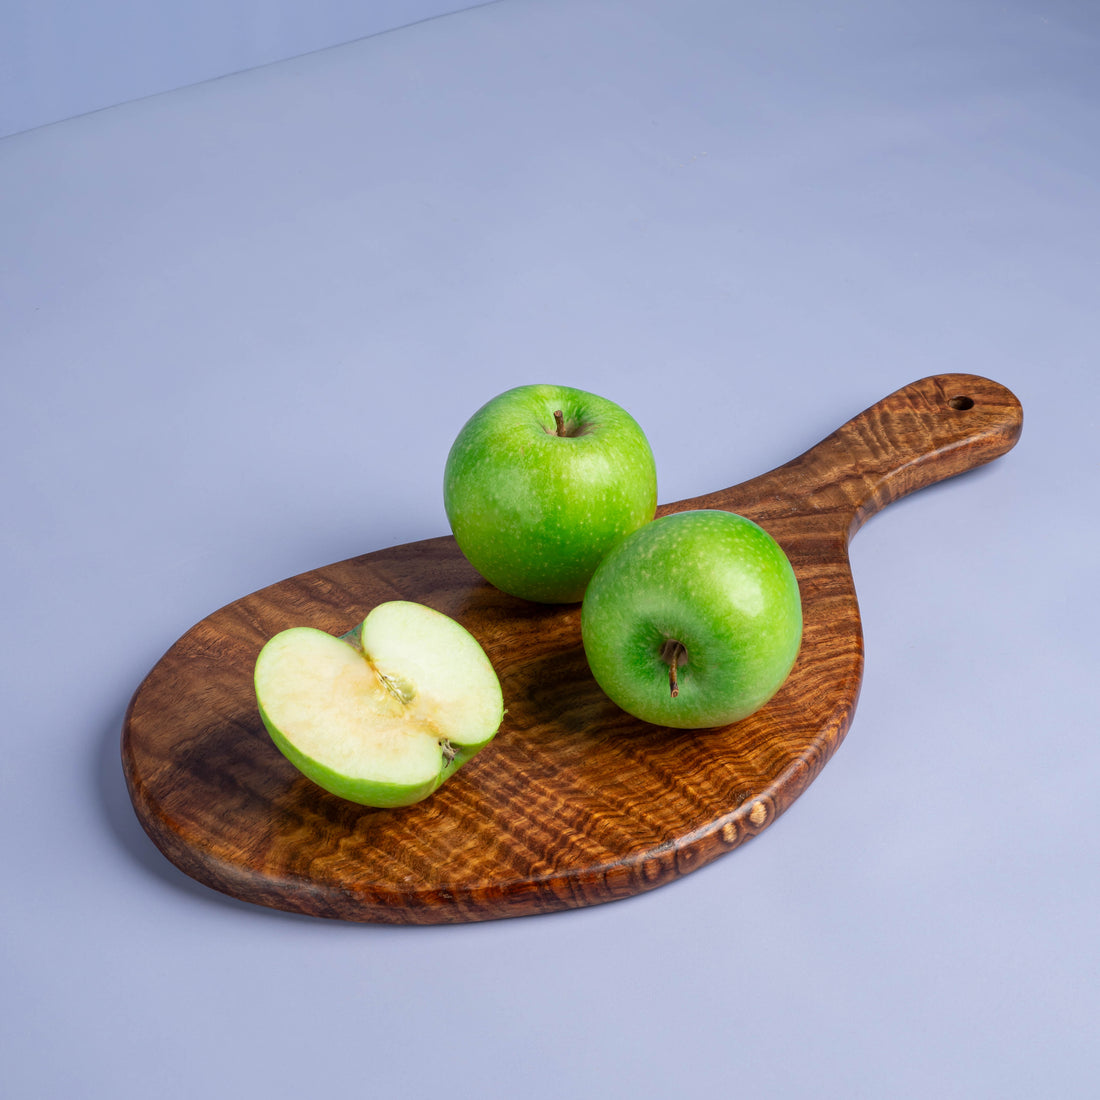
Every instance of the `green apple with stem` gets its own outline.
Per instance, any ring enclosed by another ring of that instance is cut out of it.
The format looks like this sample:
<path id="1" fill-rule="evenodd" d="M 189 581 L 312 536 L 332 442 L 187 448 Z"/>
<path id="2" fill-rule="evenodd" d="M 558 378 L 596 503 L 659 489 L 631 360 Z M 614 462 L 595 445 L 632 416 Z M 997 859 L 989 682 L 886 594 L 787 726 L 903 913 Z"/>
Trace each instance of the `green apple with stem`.
<path id="1" fill-rule="evenodd" d="M 762 527 L 735 513 L 712 509 L 698 509 L 665 515 L 622 540 L 599 565 L 586 591 L 581 612 L 582 641 L 592 674 L 605 693 L 626 712 L 646 722 L 677 728 L 712 728 L 738 722 L 764 705 L 778 690 L 790 672 L 802 642 L 802 608 L 797 580 L 786 553 Z"/>
<path id="2" fill-rule="evenodd" d="M 630 414 L 610 400 L 572 387 L 548 385 L 524 385 L 501 393 L 478 410 L 461 429 L 447 457 L 444 478 L 444 506 L 458 545 L 472 565 L 492 584 L 514 596 L 545 603 L 579 602 L 597 565 L 617 541 L 654 519 L 657 496 L 655 461 L 645 434 Z"/>
<path id="3" fill-rule="evenodd" d="M 260 715 L 276 747 L 305 775 L 330 793 L 353 802 L 374 807 L 397 807 L 417 803 L 431 794 L 496 736 L 504 714 L 501 687 L 493 666 L 478 641 L 455 620 L 423 604 L 393 600 L 376 606 L 356 628 L 341 637 L 307 626 L 290 627 L 271 638 L 262 648 L 255 665 L 255 689 Z"/>

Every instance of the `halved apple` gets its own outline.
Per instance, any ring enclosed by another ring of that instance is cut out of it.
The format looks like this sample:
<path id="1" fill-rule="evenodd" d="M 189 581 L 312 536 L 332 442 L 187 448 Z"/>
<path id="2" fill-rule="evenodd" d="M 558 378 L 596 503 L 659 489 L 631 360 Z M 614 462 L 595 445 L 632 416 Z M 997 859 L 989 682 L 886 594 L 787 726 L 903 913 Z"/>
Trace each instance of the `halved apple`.
<path id="1" fill-rule="evenodd" d="M 394 600 L 375 607 L 360 625 L 341 638 L 311 627 L 292 627 L 270 638 L 259 654 L 255 668 L 255 687 L 260 715 L 275 745 L 306 777 L 339 797 L 371 807 L 397 807 L 417 803 L 432 793 L 495 736 L 503 719 L 502 691 L 496 672 L 478 641 L 455 620 L 422 604 Z"/>

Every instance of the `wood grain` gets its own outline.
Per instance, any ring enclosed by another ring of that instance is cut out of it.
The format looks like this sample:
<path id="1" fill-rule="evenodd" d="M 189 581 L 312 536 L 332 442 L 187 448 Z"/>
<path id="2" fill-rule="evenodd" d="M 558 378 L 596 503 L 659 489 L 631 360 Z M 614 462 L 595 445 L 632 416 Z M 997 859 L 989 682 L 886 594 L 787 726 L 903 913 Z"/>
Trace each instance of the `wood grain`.
<path id="1" fill-rule="evenodd" d="M 790 679 L 767 707 L 734 727 L 688 733 L 647 726 L 618 711 L 591 679 L 580 643 L 578 607 L 545 607 L 506 596 L 479 579 L 448 536 L 370 553 L 291 578 L 225 606 L 189 630 L 153 668 L 130 702 L 122 734 L 123 769 L 138 819 L 165 856 L 201 883 L 250 902 L 327 918 L 395 923 L 461 922 L 542 913 L 622 899 L 671 882 L 756 836 L 789 807 L 831 757 L 850 725 L 864 668 L 861 625 L 848 557 L 849 539 L 864 521 L 894 499 L 999 457 L 1015 444 L 1023 424 L 1020 404 L 1004 386 L 967 374 L 923 379 L 892 394 L 792 461 L 737 487 L 661 507 L 662 514 L 701 506 L 747 514 L 774 535 L 790 556 L 801 586 L 805 619 L 804 645 Z M 297 773 L 272 745 L 256 713 L 251 675 L 263 641 L 288 625 L 309 624 L 340 635 L 380 601 L 396 598 L 418 600 L 457 618 L 481 641 L 500 675 L 508 713 L 495 741 L 426 802 L 401 810 L 369 810 L 328 795 Z"/>

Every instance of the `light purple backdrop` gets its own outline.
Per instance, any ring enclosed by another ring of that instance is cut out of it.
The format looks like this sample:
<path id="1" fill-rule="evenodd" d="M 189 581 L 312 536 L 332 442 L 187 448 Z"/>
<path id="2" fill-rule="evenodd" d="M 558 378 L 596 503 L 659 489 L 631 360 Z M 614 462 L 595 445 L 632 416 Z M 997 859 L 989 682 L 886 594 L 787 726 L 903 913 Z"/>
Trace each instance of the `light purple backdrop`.
<path id="1" fill-rule="evenodd" d="M 11 1097 L 436 1096 L 507 1098 L 724 1096 L 1010 1098 L 1094 1096 L 1097 1077 L 1100 753 L 1094 697 L 1100 193 L 1098 16 L 1087 4 L 1006 2 L 728 4 L 723 0 L 508 0 L 322 53 L 18 135 L 0 142 L 0 362 L 3 391 L 3 791 L 2 1086 Z M 478 926 L 411 929 L 326 924 L 236 903 L 187 880 L 145 840 L 126 799 L 117 752 L 123 709 L 145 672 L 188 626 L 239 595 L 324 562 L 445 531 L 440 482 L 444 455 L 463 420 L 490 395 L 519 382 L 555 379 L 606 394 L 630 409 L 652 437 L 665 501 L 735 483 L 784 461 L 899 385 L 940 370 L 984 373 L 1013 388 L 1026 408 L 1022 443 L 997 464 L 897 503 L 859 532 L 852 550 L 868 658 L 860 707 L 846 743 L 795 807 L 751 845 L 651 895 L 586 911 Z"/>

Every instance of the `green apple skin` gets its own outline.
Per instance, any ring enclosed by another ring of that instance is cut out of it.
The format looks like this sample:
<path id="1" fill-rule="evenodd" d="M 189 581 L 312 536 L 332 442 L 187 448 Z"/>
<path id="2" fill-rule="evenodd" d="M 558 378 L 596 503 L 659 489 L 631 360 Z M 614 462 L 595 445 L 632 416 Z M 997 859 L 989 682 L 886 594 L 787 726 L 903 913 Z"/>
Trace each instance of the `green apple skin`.
<path id="1" fill-rule="evenodd" d="M 378 604 L 358 626 L 340 638 L 311 627 L 291 627 L 270 638 L 257 657 L 254 678 L 259 714 L 275 746 L 307 778 L 336 796 L 368 807 L 391 808 L 412 805 L 430 796 L 495 737 L 505 712 L 498 676 L 480 644 L 456 621 L 429 607 L 406 601 Z"/>
<path id="2" fill-rule="evenodd" d="M 802 642 L 802 608 L 797 580 L 787 556 L 771 536 L 754 522 L 729 511 L 699 509 L 665 515 L 621 541 L 600 564 L 585 593 L 581 619 L 583 645 L 593 676 L 607 695 L 626 712 L 648 723 L 682 729 L 725 727 L 754 713 L 776 693 L 789 674 Z M 676 690 L 673 695 L 670 657 L 676 653 Z"/>
<path id="3" fill-rule="evenodd" d="M 578 389 L 549 385 L 525 385 L 504 392 L 479 409 L 460 431 L 450 451 L 444 473 L 444 505 L 459 548 L 486 580 L 511 595 L 542 603 L 579 602 L 596 567 L 617 541 L 654 519 L 657 497 L 656 467 L 650 445 L 636 420 L 614 402 Z M 561 435 L 554 415 L 559 411 L 562 418 Z"/>

